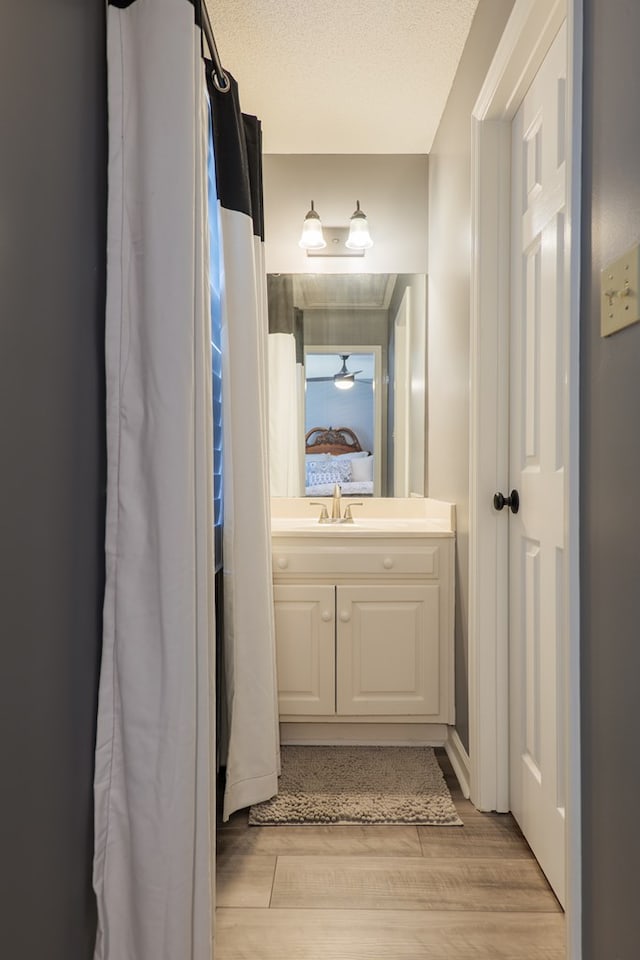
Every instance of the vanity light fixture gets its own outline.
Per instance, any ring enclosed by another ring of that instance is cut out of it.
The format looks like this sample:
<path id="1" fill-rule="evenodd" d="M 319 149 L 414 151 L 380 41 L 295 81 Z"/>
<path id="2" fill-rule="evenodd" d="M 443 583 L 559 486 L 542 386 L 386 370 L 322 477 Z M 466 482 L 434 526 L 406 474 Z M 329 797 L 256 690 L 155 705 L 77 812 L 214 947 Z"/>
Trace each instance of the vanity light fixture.
<path id="1" fill-rule="evenodd" d="M 326 247 L 326 242 L 323 237 L 322 224 L 319 216 L 314 207 L 314 201 L 312 200 L 310 209 L 306 215 L 303 224 L 299 245 L 302 249 L 309 250 L 319 250 Z"/>
<path id="2" fill-rule="evenodd" d="M 350 219 L 349 227 L 343 226 L 328 226 L 323 229 L 321 221 L 312 201 L 311 208 L 305 218 L 299 244 L 308 257 L 363 257 L 366 250 L 373 246 L 366 214 L 361 210 L 359 200 L 355 210 Z"/>
<path id="3" fill-rule="evenodd" d="M 345 245 L 348 249 L 355 250 L 365 250 L 373 247 L 373 242 L 370 235 L 368 223 L 365 213 L 361 210 L 359 201 L 357 201 L 357 207 L 350 219 L 349 235 Z"/>

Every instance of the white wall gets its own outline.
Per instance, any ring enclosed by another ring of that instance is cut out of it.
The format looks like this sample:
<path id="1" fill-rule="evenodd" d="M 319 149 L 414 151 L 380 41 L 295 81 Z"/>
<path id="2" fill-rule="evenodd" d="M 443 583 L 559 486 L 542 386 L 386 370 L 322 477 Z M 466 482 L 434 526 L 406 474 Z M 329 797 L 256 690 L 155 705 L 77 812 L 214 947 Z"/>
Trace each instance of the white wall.
<path id="1" fill-rule="evenodd" d="M 275 155 L 264 156 L 263 178 L 264 184 L 266 266 L 269 273 L 425 273 L 427 268 L 427 205 L 428 159 L 425 155 Z M 303 221 L 312 200 L 325 226 L 347 226 L 358 199 L 368 218 L 374 245 L 362 258 L 308 258 L 298 244 Z"/>
<path id="2" fill-rule="evenodd" d="M 464 745 L 468 746 L 468 542 L 469 472 L 469 373 L 471 238 L 471 112 L 512 6 L 512 0 L 480 0 L 471 30 L 433 146 L 429 164 L 428 364 L 429 403 L 428 430 L 428 489 L 430 497 L 455 501 L 457 506 L 456 622 L 456 724 Z"/>

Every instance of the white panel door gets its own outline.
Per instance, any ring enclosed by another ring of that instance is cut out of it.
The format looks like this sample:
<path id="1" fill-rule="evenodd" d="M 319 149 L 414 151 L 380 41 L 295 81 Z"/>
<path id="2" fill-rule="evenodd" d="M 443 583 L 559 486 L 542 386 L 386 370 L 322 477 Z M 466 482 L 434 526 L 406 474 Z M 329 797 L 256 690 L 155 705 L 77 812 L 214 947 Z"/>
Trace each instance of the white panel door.
<path id="1" fill-rule="evenodd" d="M 510 436 L 510 481 L 520 494 L 520 510 L 510 517 L 510 795 L 512 812 L 561 902 L 565 893 L 564 736 L 564 604 L 566 573 L 565 539 L 564 408 L 566 311 L 565 304 L 565 209 L 566 197 L 565 140 L 566 27 L 561 28 L 512 124 L 512 290 Z"/>
<path id="2" fill-rule="evenodd" d="M 440 711 L 440 644 L 439 611 L 440 585 L 435 583 L 408 585 L 342 586 L 337 587 L 337 713 L 343 715 L 437 715 Z"/>
<path id="3" fill-rule="evenodd" d="M 276 641 L 276 656 L 279 711 L 280 715 L 330 715 L 335 713 L 335 587 L 320 585 L 274 586 Z"/>

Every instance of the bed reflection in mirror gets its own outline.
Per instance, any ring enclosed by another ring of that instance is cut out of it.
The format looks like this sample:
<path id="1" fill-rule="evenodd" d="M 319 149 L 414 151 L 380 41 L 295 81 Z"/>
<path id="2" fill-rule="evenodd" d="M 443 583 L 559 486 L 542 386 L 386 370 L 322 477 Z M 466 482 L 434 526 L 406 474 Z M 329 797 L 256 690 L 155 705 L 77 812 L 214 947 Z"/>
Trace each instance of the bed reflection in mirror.
<path id="1" fill-rule="evenodd" d="M 354 352 L 342 352 L 340 347 L 333 348 L 308 346 L 304 349 L 305 367 L 305 496 L 321 497 L 330 495 L 336 482 L 340 484 L 343 495 L 373 496 L 381 494 L 380 446 L 381 442 L 381 347 L 354 348 Z"/>
<path id="2" fill-rule="evenodd" d="M 269 324 L 269 434 L 271 487 L 273 496 L 329 496 L 338 482 L 345 496 L 425 496 L 426 406 L 426 278 L 422 275 L 370 274 L 271 274 L 268 278 Z"/>

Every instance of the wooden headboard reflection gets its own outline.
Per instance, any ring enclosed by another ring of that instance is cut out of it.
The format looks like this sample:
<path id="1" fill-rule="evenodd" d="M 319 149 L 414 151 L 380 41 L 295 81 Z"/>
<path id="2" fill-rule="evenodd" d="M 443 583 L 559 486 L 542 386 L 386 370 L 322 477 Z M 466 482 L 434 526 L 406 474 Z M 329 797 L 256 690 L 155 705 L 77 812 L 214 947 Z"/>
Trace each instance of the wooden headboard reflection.
<path id="1" fill-rule="evenodd" d="M 323 428 L 313 428 L 305 434 L 305 453 L 310 454 L 322 454 L 329 453 L 335 456 L 340 454 L 360 452 L 362 449 L 356 434 L 348 427 L 332 428 Z"/>

